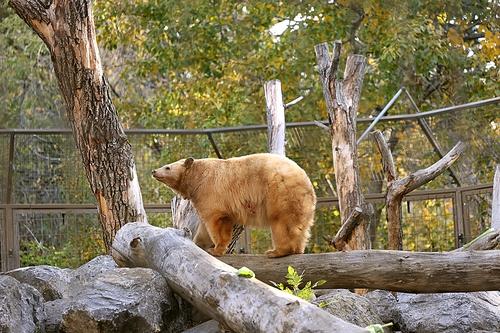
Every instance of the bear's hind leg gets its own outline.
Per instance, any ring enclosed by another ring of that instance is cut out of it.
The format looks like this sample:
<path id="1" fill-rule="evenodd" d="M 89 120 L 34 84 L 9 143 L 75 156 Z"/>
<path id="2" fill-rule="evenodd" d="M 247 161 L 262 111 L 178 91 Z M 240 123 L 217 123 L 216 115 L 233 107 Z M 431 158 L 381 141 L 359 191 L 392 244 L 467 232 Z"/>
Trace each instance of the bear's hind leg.
<path id="1" fill-rule="evenodd" d="M 307 239 L 307 231 L 300 230 L 299 226 L 293 225 L 289 225 L 289 220 L 278 220 L 271 225 L 271 230 L 274 249 L 266 251 L 266 255 L 270 258 L 274 258 L 281 257 L 293 254 L 299 254 L 303 253 Z"/>
<path id="2" fill-rule="evenodd" d="M 220 256 L 224 255 L 230 242 L 232 237 L 232 233 L 233 223 L 226 218 L 220 218 L 216 219 L 212 219 L 205 225 L 210 236 L 214 244 L 213 248 L 208 249 L 208 252 L 214 256 Z"/>

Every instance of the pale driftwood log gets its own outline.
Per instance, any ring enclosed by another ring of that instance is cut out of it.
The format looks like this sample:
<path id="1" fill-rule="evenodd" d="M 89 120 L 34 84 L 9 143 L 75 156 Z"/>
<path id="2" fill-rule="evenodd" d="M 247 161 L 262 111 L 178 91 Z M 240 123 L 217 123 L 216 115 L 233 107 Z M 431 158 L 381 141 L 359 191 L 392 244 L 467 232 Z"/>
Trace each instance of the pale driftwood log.
<path id="1" fill-rule="evenodd" d="M 380 131 L 373 131 L 372 135 L 376 142 L 379 151 L 382 157 L 383 167 L 387 182 L 386 204 L 387 216 L 388 242 L 388 248 L 394 250 L 402 250 L 402 245 L 401 210 L 403 197 L 407 194 L 435 178 L 442 173 L 456 161 L 464 151 L 465 146 L 462 142 L 458 142 L 445 156 L 431 166 L 427 168 L 419 170 L 402 179 L 398 179 L 393 159 L 391 152 L 383 135 Z"/>
<path id="2" fill-rule="evenodd" d="M 453 250 L 453 252 L 459 251 L 490 250 L 497 248 L 500 244 L 500 231 L 493 228 L 490 228 L 479 236 L 470 242 L 457 249 Z"/>
<path id="3" fill-rule="evenodd" d="M 363 212 L 357 216 L 359 222 L 347 243 L 346 249 L 370 249 L 370 240 L 368 230 L 369 210 L 364 200 L 361 190 L 357 155 L 356 132 L 356 119 L 366 65 L 365 57 L 358 55 L 350 55 L 347 60 L 343 81 L 337 78 L 337 71 L 340 59 L 341 47 L 341 41 L 335 41 L 333 49 L 333 54 L 330 58 L 328 43 L 323 43 L 315 46 L 316 55 L 319 73 L 331 125 L 333 160 L 338 198 L 342 224 L 345 223 L 356 207 L 360 207 Z"/>
<path id="4" fill-rule="evenodd" d="M 218 260 L 193 244 L 184 234 L 182 230 L 170 228 L 162 229 L 143 223 L 128 223 L 119 230 L 113 243 L 112 252 L 113 257 L 120 266 L 135 267 L 148 267 L 157 271 L 165 277 L 170 287 L 178 294 L 197 308 L 236 332 L 262 333 L 277 332 L 337 332 L 354 333 L 367 331 L 333 316 L 310 303 L 271 287 L 256 279 L 240 277 L 236 273 L 236 269 Z"/>
<path id="5" fill-rule="evenodd" d="M 115 108 L 111 100 L 109 86 L 105 78 L 97 45 L 91 0 L 67 1 L 17 0 L 10 0 L 9 4 L 28 26 L 34 30 L 46 44 L 50 53 L 56 77 L 64 100 L 68 118 L 72 128 L 76 144 L 81 156 L 88 181 L 96 200 L 106 248 L 110 246 L 115 234 L 121 226 L 129 221 L 147 221 L 130 144 L 119 121 Z"/>
<path id="6" fill-rule="evenodd" d="M 281 84 L 280 80 L 273 80 L 265 83 L 264 86 L 264 90 L 266 102 L 266 107 L 268 131 L 268 149 L 269 153 L 285 156 L 285 122 L 284 107 L 282 95 Z"/>
<path id="7" fill-rule="evenodd" d="M 494 176 L 493 186 L 492 203 L 492 221 L 491 225 L 495 230 L 500 231 L 500 164 L 497 164 Z"/>
<path id="8" fill-rule="evenodd" d="M 494 249 L 500 247 L 500 165 L 497 165 L 496 167 L 493 184 L 492 205 L 492 219 L 491 228 L 470 242 L 459 248 L 454 251 L 481 250 L 489 250 Z"/>
<path id="9" fill-rule="evenodd" d="M 358 288 L 381 289 L 402 292 L 423 293 L 464 292 L 490 290 L 500 290 L 500 251 L 473 251 L 437 253 L 433 252 L 415 252 L 380 250 L 365 250 L 316 254 L 297 255 L 269 260 L 260 255 L 223 256 L 219 259 L 235 267 L 243 265 L 247 266 L 255 272 L 257 278 L 266 283 L 270 281 L 282 282 L 289 265 L 293 266 L 298 272 L 304 272 L 304 281 L 317 281 L 324 278 L 327 282 L 319 288 L 332 289 L 345 288 L 349 289 Z"/>

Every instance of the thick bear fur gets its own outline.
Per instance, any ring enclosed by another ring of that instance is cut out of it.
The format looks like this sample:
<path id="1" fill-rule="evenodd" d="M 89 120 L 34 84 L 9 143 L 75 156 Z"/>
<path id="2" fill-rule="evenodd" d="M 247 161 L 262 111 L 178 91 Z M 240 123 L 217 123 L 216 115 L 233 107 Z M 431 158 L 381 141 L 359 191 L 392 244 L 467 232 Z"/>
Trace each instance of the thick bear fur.
<path id="1" fill-rule="evenodd" d="M 162 167 L 153 171 L 153 176 L 185 198 L 190 200 L 201 218 L 205 228 L 200 225 L 193 241 L 201 247 L 207 244 L 208 235 L 215 246 L 207 251 L 218 257 L 225 253 L 231 240 L 233 225 L 237 224 L 255 227 L 270 227 L 272 235 L 273 249 L 266 252 L 269 257 L 278 257 L 294 254 L 303 253 L 310 234 L 309 230 L 314 220 L 316 197 L 312 184 L 304 170 L 288 158 L 272 154 L 255 154 L 229 159 L 199 159 L 187 158 Z"/>

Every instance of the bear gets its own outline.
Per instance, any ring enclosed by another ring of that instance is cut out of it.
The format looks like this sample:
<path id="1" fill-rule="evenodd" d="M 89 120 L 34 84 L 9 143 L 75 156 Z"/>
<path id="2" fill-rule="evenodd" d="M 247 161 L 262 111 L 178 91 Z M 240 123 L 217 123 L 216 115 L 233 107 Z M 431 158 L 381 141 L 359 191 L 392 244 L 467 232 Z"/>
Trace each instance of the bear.
<path id="1" fill-rule="evenodd" d="M 232 229 L 235 224 L 253 227 L 269 227 L 271 232 L 273 248 L 265 253 L 271 258 L 303 253 L 310 234 L 310 229 L 314 221 L 316 197 L 312 183 L 304 170 L 293 161 L 283 156 L 265 153 L 261 153 L 226 159 L 205 158 L 201 159 L 185 158 L 152 171 L 153 177 L 171 188 L 174 192 L 191 201 L 202 221 L 193 239 L 198 246 L 202 247 L 213 243 L 213 248 L 205 249 L 214 256 L 224 256 L 232 237 Z"/>

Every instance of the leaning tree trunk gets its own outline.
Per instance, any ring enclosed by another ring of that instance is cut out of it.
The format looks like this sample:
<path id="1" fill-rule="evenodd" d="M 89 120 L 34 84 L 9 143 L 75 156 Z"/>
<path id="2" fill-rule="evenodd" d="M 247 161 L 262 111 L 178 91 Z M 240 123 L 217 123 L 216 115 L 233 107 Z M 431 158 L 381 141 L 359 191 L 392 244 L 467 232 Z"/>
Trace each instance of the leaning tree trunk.
<path id="1" fill-rule="evenodd" d="M 328 43 L 318 44 L 315 48 L 319 73 L 323 89 L 323 94 L 326 102 L 326 106 L 330 119 L 335 177 L 338 191 L 340 213 L 342 224 L 353 224 L 345 228 L 354 230 L 347 243 L 346 249 L 370 249 L 370 239 L 368 231 L 369 214 L 370 208 L 365 202 L 362 194 L 357 157 L 356 130 L 356 120 L 361 91 L 366 64 L 365 57 L 358 55 L 350 55 L 347 60 L 343 80 L 337 79 L 337 72 L 340 59 L 341 43 L 337 40 L 334 45 L 332 58 L 330 57 Z M 345 242 L 340 242 L 336 245 L 339 250 L 343 250 Z M 357 210 L 361 210 L 361 214 L 355 214 Z"/>
<path id="2" fill-rule="evenodd" d="M 53 1 L 31 0 L 10 0 L 10 4 L 21 18 L 38 34 L 48 47 L 54 66 L 55 73 L 64 99 L 68 117 L 72 127 L 76 145 L 81 154 L 91 189 L 96 198 L 106 247 L 109 248 L 118 229 L 129 221 L 147 221 L 144 209 L 131 148 L 116 113 L 103 72 L 99 52 L 97 46 L 91 0 L 70 0 Z"/>
<path id="3" fill-rule="evenodd" d="M 236 332 L 262 333 L 273 332 L 325 332 L 352 333 L 368 331 L 342 320 L 303 300 L 262 283 L 256 279 L 239 276 L 236 269 L 218 260 L 193 244 L 185 235 L 184 231 L 171 228 L 163 229 L 142 223 L 129 223 L 119 230 L 113 243 L 112 254 L 116 262 L 122 266 L 135 267 L 148 267 L 157 271 L 165 277 L 173 290 L 191 303 L 197 308 Z"/>

